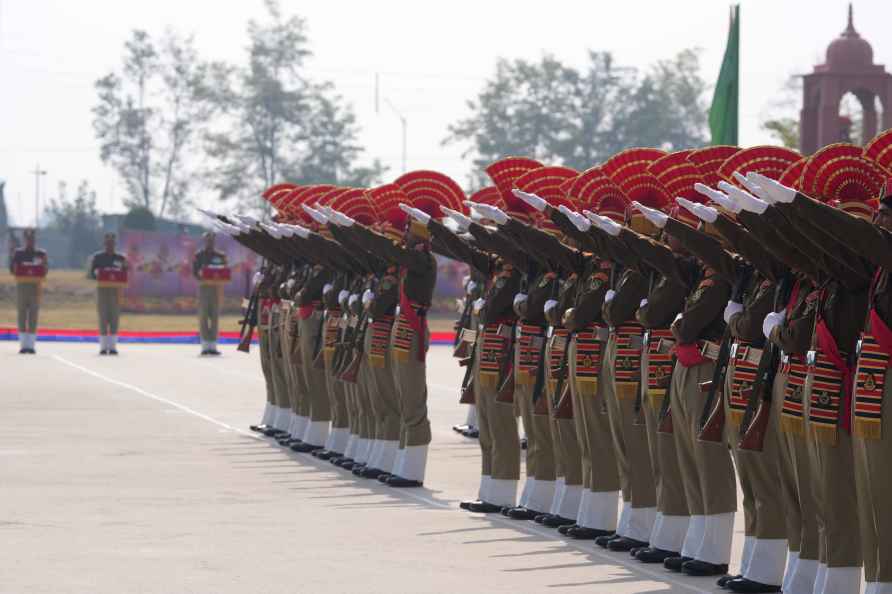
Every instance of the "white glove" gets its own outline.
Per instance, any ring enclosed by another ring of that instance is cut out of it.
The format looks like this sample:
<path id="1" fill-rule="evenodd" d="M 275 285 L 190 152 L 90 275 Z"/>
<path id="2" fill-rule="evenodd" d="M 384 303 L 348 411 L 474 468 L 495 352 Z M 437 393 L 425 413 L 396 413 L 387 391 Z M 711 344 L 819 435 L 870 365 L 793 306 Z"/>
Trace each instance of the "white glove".
<path id="1" fill-rule="evenodd" d="M 284 236 L 279 230 L 272 225 L 260 223 L 260 227 L 264 230 L 275 239 L 280 239 Z"/>
<path id="2" fill-rule="evenodd" d="M 362 302 L 363 306 L 368 306 L 374 298 L 374 294 L 371 290 L 367 289 L 362 293 Z"/>
<path id="3" fill-rule="evenodd" d="M 322 293 L 324 295 L 328 293 L 333 289 L 333 285 L 330 283 L 326 283 L 323 287 Z"/>
<path id="4" fill-rule="evenodd" d="M 773 328 L 783 323 L 786 315 L 786 311 L 781 311 L 779 312 L 772 312 L 766 315 L 762 327 L 763 333 L 767 340 L 769 337 Z"/>
<path id="5" fill-rule="evenodd" d="M 610 289 L 605 293 L 604 300 L 605 302 L 609 302 L 613 300 L 616 294 L 614 290 Z"/>
<path id="6" fill-rule="evenodd" d="M 514 196 L 521 200 L 533 208 L 540 212 L 544 211 L 548 204 L 545 200 L 534 194 L 525 192 L 514 188 L 513 192 Z"/>
<path id="7" fill-rule="evenodd" d="M 776 181 L 761 174 L 753 172 L 750 175 L 756 184 L 769 194 L 773 202 L 790 203 L 796 198 L 797 191 L 791 188 L 785 186 Z"/>
<path id="8" fill-rule="evenodd" d="M 275 227 L 280 234 L 284 237 L 288 238 L 293 237 L 296 233 L 292 230 L 290 225 L 282 224 L 276 224 Z"/>
<path id="9" fill-rule="evenodd" d="M 330 209 L 332 217 L 332 222 L 339 226 L 344 227 L 351 227 L 355 222 L 355 220 L 341 212 L 331 209 Z"/>
<path id="10" fill-rule="evenodd" d="M 482 216 L 491 220 L 498 225 L 502 225 L 508 222 L 508 216 L 500 209 L 491 205 L 479 204 L 468 201 L 465 204 L 477 210 Z"/>
<path id="11" fill-rule="evenodd" d="M 641 308 L 645 307 L 648 303 L 648 299 L 646 298 L 645 298 L 641 300 L 639 304 L 639 308 Z"/>
<path id="12" fill-rule="evenodd" d="M 729 323 L 731 318 L 736 314 L 741 312 L 743 309 L 743 304 L 729 300 L 724 310 L 723 318 L 726 323 Z"/>
<path id="13" fill-rule="evenodd" d="M 755 196 L 770 204 L 774 204 L 774 201 L 764 189 L 754 181 L 751 173 L 749 178 L 744 176 L 735 170 L 732 175 L 745 189 Z"/>
<path id="14" fill-rule="evenodd" d="M 585 232 L 589 230 L 591 226 L 591 221 L 578 213 L 571 210 L 566 205 L 559 205 L 558 210 L 566 216 L 580 232 Z"/>
<path id="15" fill-rule="evenodd" d="M 701 183 L 696 183 L 694 187 L 696 191 L 707 197 L 713 202 L 718 204 L 726 210 L 735 214 L 739 213 L 741 209 L 729 196 L 719 191 L 709 187 Z"/>
<path id="16" fill-rule="evenodd" d="M 718 217 L 718 211 L 714 208 L 687 200 L 681 197 L 676 198 L 677 203 L 706 223 L 714 223 Z"/>
<path id="17" fill-rule="evenodd" d="M 485 299 L 479 298 L 473 302 L 473 311 L 475 315 L 479 315 L 480 311 L 481 311 L 485 304 Z"/>
<path id="18" fill-rule="evenodd" d="M 348 304 L 350 296 L 350 292 L 346 290 L 341 290 L 338 295 L 338 301 L 344 308 Z"/>
<path id="19" fill-rule="evenodd" d="M 198 212 L 199 212 L 210 219 L 215 221 L 218 220 L 217 216 L 214 212 L 200 208 L 197 208 Z"/>
<path id="20" fill-rule="evenodd" d="M 583 213 L 590 221 L 603 231 L 612 236 L 617 236 L 621 233 L 622 226 L 611 219 L 599 215 L 588 210 L 584 210 Z"/>
<path id="21" fill-rule="evenodd" d="M 459 232 L 466 232 L 472 222 L 471 218 L 459 212 L 443 206 L 440 206 L 441 211 L 448 217 L 448 220 L 454 221 L 458 227 Z"/>
<path id="22" fill-rule="evenodd" d="M 259 221 L 255 218 L 249 215 L 235 214 L 237 215 L 233 215 L 240 220 L 244 224 L 248 226 L 255 226 Z"/>
<path id="23" fill-rule="evenodd" d="M 673 325 L 683 319 L 683 312 L 677 314 L 672 323 L 672 325 Z"/>
<path id="24" fill-rule="evenodd" d="M 304 204 L 301 208 L 315 221 L 321 225 L 325 225 L 328 223 L 328 219 L 323 213 Z"/>
<path id="25" fill-rule="evenodd" d="M 659 211 L 645 206 L 634 200 L 631 204 L 637 209 L 654 225 L 659 228 L 664 228 L 669 218 L 669 216 Z"/>
<path id="26" fill-rule="evenodd" d="M 555 300 L 551 299 L 550 299 L 545 302 L 543 309 L 543 312 L 547 315 L 549 311 L 553 309 L 558 306 L 559 302 Z"/>
<path id="27" fill-rule="evenodd" d="M 308 238 L 310 234 L 310 231 L 304 227 L 299 225 L 288 225 L 293 230 L 295 234 L 304 239 Z"/>
<path id="28" fill-rule="evenodd" d="M 466 286 L 466 294 L 471 295 L 477 287 L 477 283 L 474 281 L 469 281 Z"/>
<path id="29" fill-rule="evenodd" d="M 719 183 L 719 188 L 728 193 L 729 196 L 739 205 L 741 209 L 750 212 L 761 215 L 766 211 L 769 205 L 768 203 L 739 188 L 723 181 Z"/>
<path id="30" fill-rule="evenodd" d="M 528 300 L 528 295 L 523 293 L 519 293 L 515 295 L 513 302 L 513 306 L 516 308 L 520 304 Z"/>
<path id="31" fill-rule="evenodd" d="M 426 213 L 416 208 L 410 206 L 404 203 L 400 203 L 399 207 L 401 210 L 420 223 L 424 225 L 427 225 L 431 217 Z"/>
<path id="32" fill-rule="evenodd" d="M 213 221 L 212 225 L 212 229 L 217 232 L 232 236 L 232 235 L 237 234 L 238 229 L 217 219 Z"/>

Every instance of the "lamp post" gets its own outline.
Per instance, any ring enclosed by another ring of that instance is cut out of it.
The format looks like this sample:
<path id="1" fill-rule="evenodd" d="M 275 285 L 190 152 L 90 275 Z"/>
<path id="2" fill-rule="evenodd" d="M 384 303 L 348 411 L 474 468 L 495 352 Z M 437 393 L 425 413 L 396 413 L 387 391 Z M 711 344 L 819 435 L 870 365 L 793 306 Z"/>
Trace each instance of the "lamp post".
<path id="1" fill-rule="evenodd" d="M 48 172 L 45 170 L 41 170 L 38 162 L 33 173 L 35 177 L 35 217 L 34 228 L 37 229 L 39 225 L 40 199 L 40 180 L 41 176 L 45 176 Z"/>

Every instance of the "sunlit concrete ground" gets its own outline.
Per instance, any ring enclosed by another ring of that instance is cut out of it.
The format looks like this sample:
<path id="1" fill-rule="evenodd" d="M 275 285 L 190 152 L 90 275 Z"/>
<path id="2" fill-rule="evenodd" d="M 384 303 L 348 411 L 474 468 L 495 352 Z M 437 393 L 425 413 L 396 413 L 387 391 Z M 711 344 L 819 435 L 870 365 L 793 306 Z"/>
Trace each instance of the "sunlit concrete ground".
<path id="1" fill-rule="evenodd" d="M 458 501 L 476 494 L 479 472 L 478 444 L 454 433 L 450 426 L 465 419 L 465 408 L 457 403 L 461 373 L 446 347 L 434 348 L 429 359 L 430 407 L 433 441 L 425 489 L 395 490 L 287 450 L 250 433 L 246 426 L 259 420 L 265 396 L 255 348 L 249 356 L 227 347 L 221 359 L 199 359 L 195 346 L 121 345 L 119 358 L 98 357 L 95 345 L 40 344 L 37 357 L 18 356 L 14 343 L 0 343 L 0 574 L 0 593 L 94 593 L 479 592 L 717 592 L 713 578 L 688 578 L 633 561 L 627 554 L 607 553 L 590 542 L 571 542 L 540 525 L 459 511 Z M 736 563 L 742 543 L 742 518 L 738 516 L 733 557 Z"/>

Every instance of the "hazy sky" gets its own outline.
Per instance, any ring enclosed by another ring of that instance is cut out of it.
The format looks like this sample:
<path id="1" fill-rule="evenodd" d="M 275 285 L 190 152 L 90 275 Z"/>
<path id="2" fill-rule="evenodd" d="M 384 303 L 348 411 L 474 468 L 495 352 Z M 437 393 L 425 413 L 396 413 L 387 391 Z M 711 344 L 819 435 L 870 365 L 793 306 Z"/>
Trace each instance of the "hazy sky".
<path id="1" fill-rule="evenodd" d="M 375 113 L 375 73 L 380 73 L 381 96 L 392 102 L 408 119 L 408 168 L 440 169 L 464 183 L 469 164 L 461 158 L 462 147 L 440 145 L 449 124 L 466 114 L 465 101 L 473 97 L 494 68 L 498 56 L 536 58 L 548 52 L 567 62 L 582 66 L 588 49 L 611 50 L 620 64 L 642 67 L 689 47 L 700 47 L 704 77 L 711 81 L 717 76 L 726 38 L 729 3 L 721 0 L 500 1 L 466 0 L 435 2 L 282 0 L 283 11 L 306 17 L 314 56 L 310 67 L 315 76 L 331 80 L 356 110 L 368 156 L 382 158 L 394 178 L 401 173 L 401 130 L 399 120 L 382 102 L 380 113 Z M 34 223 L 35 163 L 48 172 L 40 184 L 44 203 L 63 179 L 72 187 L 85 178 L 98 190 L 101 210 L 121 210 L 122 187 L 111 170 L 101 163 L 91 125 L 90 109 L 95 102 L 94 80 L 120 65 L 123 43 L 133 28 L 143 28 L 156 35 L 168 26 L 194 35 L 204 57 L 239 62 L 244 60 L 246 20 L 264 15 L 262 0 L 217 1 L 197 0 L 0 0 L 0 178 L 7 179 L 7 201 L 15 224 Z M 814 64 L 823 62 L 825 48 L 845 27 L 847 2 L 840 0 L 743 0 L 741 12 L 741 145 L 752 145 L 769 141 L 759 125 L 789 74 L 809 72 Z M 876 63 L 892 63 L 892 3 L 888 0 L 856 0 L 855 26 L 873 44 Z"/>

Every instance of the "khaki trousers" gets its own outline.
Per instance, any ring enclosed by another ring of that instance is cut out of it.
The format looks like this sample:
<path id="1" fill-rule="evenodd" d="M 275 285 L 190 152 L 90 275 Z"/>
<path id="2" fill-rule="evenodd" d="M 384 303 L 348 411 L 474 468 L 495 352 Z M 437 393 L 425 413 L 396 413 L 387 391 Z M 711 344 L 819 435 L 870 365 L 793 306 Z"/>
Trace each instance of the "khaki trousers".
<path id="1" fill-rule="evenodd" d="M 308 416 L 308 405 L 306 401 L 306 393 L 299 356 L 299 352 L 295 353 L 295 349 L 299 343 L 299 337 L 292 334 L 292 320 L 296 314 L 297 309 L 291 303 L 283 303 L 280 326 L 281 344 L 282 351 L 285 362 L 284 367 L 292 411 L 299 416 Z"/>
<path id="2" fill-rule="evenodd" d="M 258 326 L 259 340 L 259 350 L 262 373 L 264 377 L 266 389 L 266 398 L 268 403 L 275 406 L 276 404 L 276 397 L 272 377 L 272 371 L 270 357 L 270 349 L 269 347 L 270 335 L 268 327 L 262 325 Z"/>
<path id="3" fill-rule="evenodd" d="M 605 349 L 602 381 L 605 389 L 608 417 L 624 500 L 631 503 L 631 508 L 650 508 L 656 506 L 656 490 L 654 476 L 651 466 L 647 432 L 644 425 L 635 425 L 635 392 L 618 392 L 615 385 L 616 345 L 616 335 L 612 333 Z"/>
<path id="4" fill-rule="evenodd" d="M 281 346 L 281 342 L 282 334 L 279 322 L 280 316 L 280 312 L 278 306 L 274 306 L 271 315 L 271 325 L 267 344 L 269 351 L 270 370 L 276 405 L 282 408 L 291 408 L 291 403 L 285 373 L 286 360 L 283 357 Z"/>
<path id="5" fill-rule="evenodd" d="M 569 346 L 570 376 L 573 380 L 570 385 L 577 435 L 581 446 L 582 460 L 583 486 L 594 492 L 612 492 L 620 490 L 620 480 L 607 411 L 605 383 L 603 379 L 605 361 L 602 356 L 600 376 L 594 396 L 584 396 L 580 393 L 579 384 L 576 380 L 576 362 L 577 342 L 574 337 Z"/>
<path id="6" fill-rule="evenodd" d="M 546 380 L 547 393 L 542 396 L 547 398 L 556 474 L 559 477 L 563 477 L 567 486 L 573 486 L 582 485 L 583 481 L 582 460 L 580 447 L 574 419 L 561 419 L 555 418 L 554 407 L 556 384 L 556 380 Z M 552 348 L 549 340 L 549 344 L 546 348 L 546 361 L 550 361 Z"/>
<path id="7" fill-rule="evenodd" d="M 699 383 L 710 380 L 713 376 L 714 364 L 712 361 L 692 367 L 685 367 L 678 361 L 672 377 L 673 388 L 670 394 L 674 436 L 677 455 L 690 515 L 711 515 L 736 512 L 736 483 L 731 459 L 725 442 L 702 442 L 698 440 L 699 425 L 707 395 L 700 390 Z"/>
<path id="8" fill-rule="evenodd" d="M 222 293 L 222 287 L 218 285 L 204 284 L 200 284 L 198 292 L 198 308 L 200 337 L 202 342 L 216 342 L 218 339 L 218 334 L 219 318 L 221 305 L 220 300 Z"/>
<path id="9" fill-rule="evenodd" d="M 350 427 L 352 431 L 351 419 L 356 415 L 353 410 L 355 398 L 348 394 L 345 383 L 335 378 L 333 366 L 333 357 L 325 357 L 325 371 L 327 392 L 331 414 L 331 429 L 337 429 Z M 322 344 L 326 344 L 330 330 L 328 324 L 324 324 L 323 331 Z"/>
<path id="10" fill-rule="evenodd" d="M 799 559 L 816 560 L 819 554 L 819 543 L 816 501 L 811 479 L 812 469 L 809 461 L 808 450 L 803 436 L 784 432 L 778 429 L 777 435 L 779 468 L 777 477 L 784 511 L 788 545 L 790 552 L 799 552 Z M 775 377 L 772 393 L 772 415 L 776 420 L 780 419 L 788 375 L 778 372 Z"/>
<path id="11" fill-rule="evenodd" d="M 368 356 L 372 348 L 372 332 L 369 326 L 364 339 L 364 350 L 365 358 L 360 369 L 360 382 L 368 384 L 370 393 L 369 397 L 375 420 L 375 438 L 384 441 L 398 441 L 400 437 L 400 414 L 399 399 L 394 378 L 392 357 L 389 349 L 386 350 L 383 366 L 374 366 Z"/>
<path id="12" fill-rule="evenodd" d="M 724 384 L 725 434 L 729 449 L 734 460 L 743 496 L 744 525 L 746 535 L 761 539 L 787 539 L 787 530 L 783 499 L 778 496 L 778 476 L 780 472 L 779 451 L 778 416 L 772 413 L 769 418 L 762 451 L 743 450 L 738 447 L 740 436 L 740 427 L 732 421 L 729 411 L 728 400 L 734 372 L 733 361 L 728 367 Z"/>
<path id="13" fill-rule="evenodd" d="M 309 416 L 311 421 L 331 421 L 331 410 L 326 383 L 326 375 L 324 370 L 316 369 L 313 365 L 316 346 L 316 339 L 322 319 L 322 311 L 314 311 L 312 315 L 299 321 L 300 351 L 302 374 L 304 379 L 307 398 L 309 402 Z"/>
<path id="14" fill-rule="evenodd" d="M 99 322 L 99 334 L 103 336 L 110 335 L 117 335 L 119 323 L 121 293 L 123 289 L 116 287 L 97 287 L 97 307 Z"/>
<path id="15" fill-rule="evenodd" d="M 520 443 L 514 404 L 496 402 L 498 386 L 484 386 L 480 379 L 480 362 L 482 351 L 483 332 L 479 332 L 474 361 L 474 386 L 478 418 L 479 439 L 481 450 L 481 473 L 494 479 L 507 480 L 519 480 L 520 470 Z"/>
<path id="16" fill-rule="evenodd" d="M 554 481 L 556 477 L 554 443 L 551 433 L 551 421 L 549 415 L 538 415 L 534 413 L 533 394 L 535 384 L 523 384 L 515 383 L 514 397 L 524 428 L 527 439 L 526 462 L 526 477 L 546 481 Z M 515 358 L 515 370 L 518 367 Z M 540 397 L 547 397 L 543 392 Z"/>
<path id="17" fill-rule="evenodd" d="M 16 284 L 17 306 L 17 328 L 19 333 L 29 333 L 33 334 L 37 332 L 41 287 L 40 283 L 20 282 Z"/>
<path id="18" fill-rule="evenodd" d="M 429 343 L 429 333 L 425 327 L 424 336 L 413 336 L 409 356 L 404 360 L 393 357 L 392 370 L 399 397 L 401 416 L 400 449 L 407 447 L 428 445 L 432 439 L 427 406 L 426 362 L 418 359 L 419 350 L 426 351 Z M 391 351 L 399 324 L 395 323 L 391 333 Z"/>
<path id="19" fill-rule="evenodd" d="M 667 516 L 690 516 L 673 433 L 659 433 L 660 415 L 665 398 L 671 398 L 671 385 L 664 396 L 648 395 L 642 404 L 642 408 L 647 436 L 651 468 L 654 476 L 657 510 Z"/>
<path id="20" fill-rule="evenodd" d="M 852 437 L 841 428 L 838 432 L 838 440 L 836 445 L 818 442 L 811 433 L 807 421 L 805 439 L 811 471 L 811 488 L 815 496 L 819 539 L 819 561 L 830 567 L 853 567 L 862 565 L 861 545 L 858 512 L 858 498 L 856 493 Z M 811 394 L 810 375 L 807 379 L 803 397 L 806 404 L 804 416 L 807 420 Z"/>
<path id="21" fill-rule="evenodd" d="M 882 413 L 882 434 L 880 439 L 870 440 L 857 437 L 852 438 L 855 463 L 855 474 L 858 490 L 858 513 L 860 521 L 862 550 L 864 561 L 865 578 L 867 582 L 892 582 L 892 504 L 892 486 L 890 462 L 892 458 L 892 397 L 892 373 L 887 369 L 885 376 Z"/>

